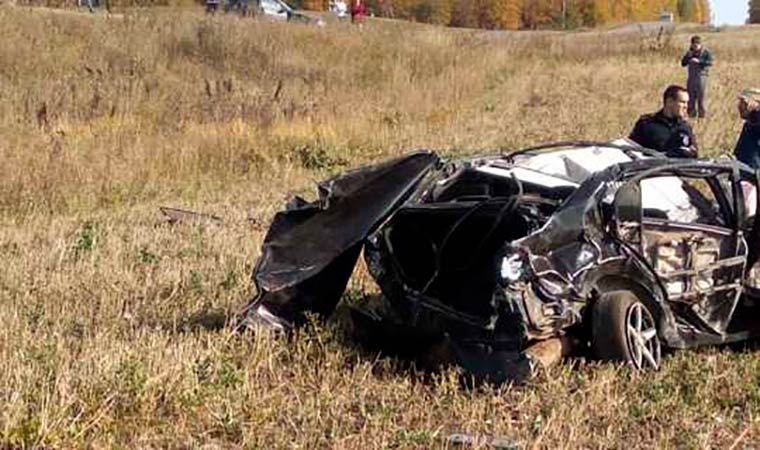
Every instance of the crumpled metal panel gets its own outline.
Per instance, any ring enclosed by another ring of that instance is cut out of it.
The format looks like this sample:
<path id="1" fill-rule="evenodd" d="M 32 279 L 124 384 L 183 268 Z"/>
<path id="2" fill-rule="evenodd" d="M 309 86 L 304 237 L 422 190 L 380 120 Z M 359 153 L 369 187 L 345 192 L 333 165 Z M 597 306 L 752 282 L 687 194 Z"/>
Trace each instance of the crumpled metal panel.
<path id="1" fill-rule="evenodd" d="M 646 200 L 660 193 L 632 191 L 630 202 L 621 201 L 619 194 L 626 184 L 661 172 L 671 177 L 692 174 L 700 175 L 715 168 L 740 170 L 734 162 L 700 160 L 687 162 L 662 158 L 634 159 L 629 162 L 612 161 L 598 166 L 563 153 L 554 166 L 548 157 L 535 161 L 537 174 L 518 171 L 517 162 L 526 164 L 533 155 L 524 152 L 511 157 L 482 157 L 448 165 L 442 170 L 432 171 L 440 162 L 435 154 L 423 152 L 344 174 L 319 184 L 319 199 L 311 203 L 298 199 L 277 215 L 265 240 L 254 278 L 260 292 L 253 305 L 260 304 L 281 318 L 295 323 L 304 312 L 331 313 L 340 299 L 364 244 L 369 269 L 395 313 L 393 326 L 376 318 L 356 324 L 386 344 L 395 337 L 405 351 L 413 341 L 424 347 L 423 354 L 445 356 L 475 376 L 496 381 L 522 378 L 530 373 L 539 355 L 528 354 L 526 347 L 564 334 L 569 327 L 586 321 L 585 309 L 599 292 L 626 289 L 643 298 L 656 314 L 660 336 L 668 346 L 681 348 L 701 343 L 722 342 L 726 337 L 705 333 L 684 315 L 684 308 L 693 306 L 690 317 L 701 316 L 707 324 L 732 315 L 731 303 L 722 301 L 693 304 L 674 299 L 687 288 L 669 282 L 665 273 L 716 264 L 717 256 L 698 249 L 688 255 L 673 245 L 648 242 L 642 231 L 644 203 L 668 214 L 665 203 Z M 443 249 L 453 232 L 488 206 L 508 204 L 514 200 L 520 207 L 513 205 L 494 215 L 494 225 L 473 231 L 473 244 L 452 252 L 458 262 L 484 249 L 479 242 L 512 215 L 525 218 L 516 234 L 498 238 L 498 249 L 485 252 L 484 268 L 472 272 L 488 274 L 493 259 L 494 278 L 501 258 L 517 252 L 526 263 L 525 275 L 507 283 L 499 278 L 490 295 L 474 295 L 473 287 L 493 280 L 460 270 L 440 271 Z M 433 280 L 446 277 L 463 286 L 466 295 L 446 297 L 454 290 L 447 285 L 438 293 L 424 271 L 411 277 L 397 261 L 406 254 L 417 255 L 416 234 L 394 246 L 392 231 L 404 228 L 405 220 L 412 220 L 421 239 L 429 236 L 432 223 L 442 239 L 431 246 L 434 258 L 410 258 L 411 265 L 428 266 Z M 480 178 L 465 178 L 472 174 L 512 180 L 520 187 L 516 192 L 495 183 L 483 191 Z M 749 269 L 760 253 L 760 220 L 756 219 L 750 235 Z M 716 279 L 698 272 L 693 281 L 700 290 L 715 291 Z M 741 186 L 732 195 L 757 207 L 758 199 Z M 699 228 L 699 223 L 679 216 L 681 221 Z M 717 241 L 704 241 L 708 249 L 718 248 Z M 442 213 L 455 210 L 460 216 L 452 218 Z M 443 337 L 445 345 L 430 344 Z M 562 356 L 555 351 L 549 361 Z M 462 180 L 476 183 L 457 185 Z"/>
<path id="2" fill-rule="evenodd" d="M 272 311 L 289 320 L 297 319 L 303 311 L 330 311 L 341 297 L 360 252 L 362 242 L 378 225 L 398 208 L 424 175 L 438 163 L 439 157 L 431 152 L 419 152 L 380 164 L 352 171 L 319 184 L 320 198 L 317 202 L 292 204 L 290 209 L 277 214 L 263 244 L 261 257 L 254 271 L 253 277 L 259 291 L 257 302 L 262 302 Z"/>

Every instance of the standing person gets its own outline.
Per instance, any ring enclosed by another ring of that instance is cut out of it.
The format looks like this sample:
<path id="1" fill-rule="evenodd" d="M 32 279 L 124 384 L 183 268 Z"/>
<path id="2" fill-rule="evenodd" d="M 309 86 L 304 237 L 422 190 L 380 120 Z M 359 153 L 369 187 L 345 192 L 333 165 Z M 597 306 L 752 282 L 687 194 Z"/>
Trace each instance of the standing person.
<path id="1" fill-rule="evenodd" d="M 78 0 L 78 7 L 87 6 L 88 9 L 90 13 L 94 13 L 94 7 L 93 0 Z"/>
<path id="2" fill-rule="evenodd" d="M 366 7 L 362 0 L 355 0 L 353 5 L 351 9 L 351 18 L 352 22 L 360 25 L 364 22 L 364 18 L 366 15 Z"/>
<path id="3" fill-rule="evenodd" d="M 736 146 L 734 153 L 738 160 L 745 163 L 755 169 L 760 169 L 760 89 L 748 89 L 741 92 L 738 105 L 740 116 L 744 121 L 744 125 Z"/>
<path id="4" fill-rule="evenodd" d="M 683 86 L 671 85 L 663 92 L 663 107 L 655 113 L 641 116 L 636 123 L 629 138 L 644 147 L 665 153 L 668 157 L 692 158 L 698 156 L 698 147 L 690 124 L 686 121 L 688 105 L 690 101 L 689 93 Z"/>
<path id="5" fill-rule="evenodd" d="M 382 17 L 395 17 L 394 9 L 392 0 L 377 0 L 377 6 L 379 10 L 379 15 Z"/>
<path id="6" fill-rule="evenodd" d="M 691 45 L 689 49 L 683 57 L 681 62 L 682 66 L 688 68 L 687 88 L 690 96 L 690 101 L 688 107 L 688 113 L 690 117 L 706 118 L 706 107 L 705 109 L 708 82 L 709 69 L 713 64 L 713 57 L 711 52 L 702 44 L 700 35 L 691 37 Z"/>

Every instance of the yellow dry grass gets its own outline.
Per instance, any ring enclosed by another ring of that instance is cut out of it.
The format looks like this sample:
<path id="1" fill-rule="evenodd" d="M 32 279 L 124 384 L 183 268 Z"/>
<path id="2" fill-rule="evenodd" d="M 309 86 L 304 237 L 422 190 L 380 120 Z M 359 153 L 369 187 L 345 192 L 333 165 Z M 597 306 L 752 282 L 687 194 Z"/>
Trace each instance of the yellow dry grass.
<path id="1" fill-rule="evenodd" d="M 685 77 L 677 61 L 689 35 L 678 33 L 657 49 L 642 35 L 502 33 L 454 30 L 384 21 L 371 22 L 362 30 L 338 23 L 324 28 L 202 15 L 188 10 L 127 10 L 117 17 L 67 14 L 0 6 L 0 383 L 0 447 L 443 448 L 450 432 L 507 437 L 528 447 L 760 447 L 760 357 L 753 351 L 712 349 L 669 356 L 661 373 L 636 374 L 610 365 L 584 364 L 555 368 L 527 386 L 463 390 L 450 370 L 427 380 L 396 362 L 353 349 L 331 325 L 315 324 L 291 342 L 234 336 L 222 325 L 252 294 L 249 276 L 267 223 L 288 193 L 311 191 L 311 181 L 346 168 L 424 147 L 455 155 L 506 149 L 557 139 L 608 139 L 626 135 L 639 114 L 657 109 L 662 88 Z M 695 125 L 705 155 L 731 150 L 740 127 L 733 99 L 740 88 L 756 84 L 760 62 L 760 29 L 743 28 L 705 34 L 718 59 L 711 83 L 711 118 Z M 161 204 L 210 212 L 226 218 L 224 226 L 161 225 L 156 212 Z"/>

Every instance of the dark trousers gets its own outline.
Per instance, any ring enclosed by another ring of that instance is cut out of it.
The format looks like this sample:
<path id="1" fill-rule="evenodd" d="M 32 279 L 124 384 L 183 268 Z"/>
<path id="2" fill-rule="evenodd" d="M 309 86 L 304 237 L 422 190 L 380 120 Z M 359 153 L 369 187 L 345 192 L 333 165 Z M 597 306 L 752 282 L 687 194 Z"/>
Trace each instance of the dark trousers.
<path id="1" fill-rule="evenodd" d="M 704 75 L 700 75 L 698 76 L 690 77 L 687 83 L 687 88 L 689 95 L 688 113 L 690 117 L 697 117 L 702 118 L 706 117 L 706 102 L 708 83 L 708 77 Z"/>

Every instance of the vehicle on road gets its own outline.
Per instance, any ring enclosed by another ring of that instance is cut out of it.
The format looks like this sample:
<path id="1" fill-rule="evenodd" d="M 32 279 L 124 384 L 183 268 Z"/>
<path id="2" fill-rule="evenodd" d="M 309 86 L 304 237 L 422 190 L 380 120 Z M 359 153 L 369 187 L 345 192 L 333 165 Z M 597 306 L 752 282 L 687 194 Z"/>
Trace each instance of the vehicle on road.
<path id="1" fill-rule="evenodd" d="M 294 9 L 282 0 L 258 0 L 258 8 L 260 15 L 268 17 L 276 20 L 287 21 L 294 13 Z"/>
<path id="2" fill-rule="evenodd" d="M 338 19 L 348 19 L 348 6 L 344 0 L 331 0 L 329 3 L 329 11 L 333 13 Z"/>

